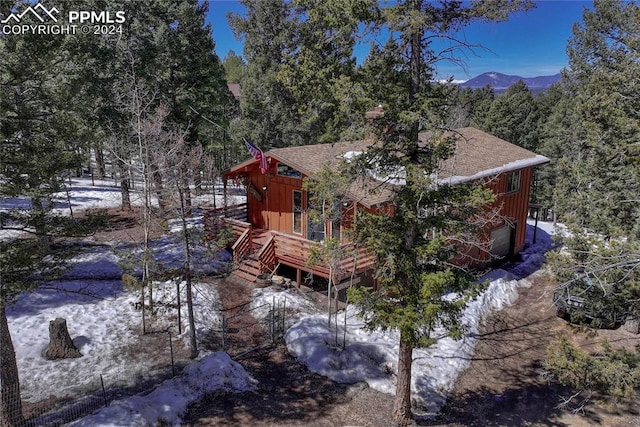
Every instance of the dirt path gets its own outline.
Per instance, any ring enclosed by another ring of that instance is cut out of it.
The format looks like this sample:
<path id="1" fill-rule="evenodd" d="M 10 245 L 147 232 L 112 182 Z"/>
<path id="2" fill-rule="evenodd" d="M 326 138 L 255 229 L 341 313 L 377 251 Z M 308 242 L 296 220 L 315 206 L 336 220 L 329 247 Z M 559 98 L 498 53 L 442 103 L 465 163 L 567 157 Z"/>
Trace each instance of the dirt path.
<path id="1" fill-rule="evenodd" d="M 481 334 L 469 368 L 461 374 L 440 420 L 444 425 L 489 426 L 598 426 L 608 427 L 640 426 L 640 406 L 630 401 L 617 410 L 600 405 L 593 404 L 586 407 L 584 413 L 576 414 L 556 408 L 564 399 L 573 393 L 543 377 L 542 362 L 546 355 L 547 345 L 560 333 L 575 337 L 574 341 L 583 348 L 593 348 L 605 338 L 631 348 L 640 342 L 640 336 L 629 334 L 620 329 L 599 331 L 596 335 L 575 334 L 564 320 L 557 317 L 552 301 L 553 285 L 540 272 L 530 277 L 531 288 L 519 288 L 519 297 L 516 303 L 491 316 L 482 323 Z"/>
<path id="2" fill-rule="evenodd" d="M 366 384 L 346 385 L 336 383 L 322 376 L 313 373 L 290 356 L 284 344 L 267 346 L 240 359 L 239 363 L 258 381 L 257 387 L 254 391 L 237 394 L 221 392 L 211 394 L 190 407 L 184 419 L 184 426 L 339 426 L 350 425 L 384 427 L 391 425 L 390 415 L 392 407 L 392 397 L 372 390 Z M 237 314 L 241 308 L 234 309 L 250 299 L 254 285 L 240 280 L 228 279 L 218 282 L 218 292 L 227 314 Z M 249 342 L 255 345 L 268 344 L 268 333 L 248 312 L 241 315 L 237 320 L 253 327 L 234 334 L 229 343 L 229 354 L 245 351 Z"/>
<path id="3" fill-rule="evenodd" d="M 480 337 L 468 369 L 460 375 L 446 406 L 437 420 L 421 421 L 419 425 L 436 426 L 565 426 L 640 427 L 640 405 L 631 400 L 617 409 L 594 404 L 587 406 L 582 414 L 574 414 L 556 408 L 563 397 L 570 395 L 570 391 L 547 381 L 541 374 L 547 345 L 559 333 L 574 337 L 575 342 L 583 348 L 593 350 L 605 338 L 617 345 L 631 348 L 640 343 L 640 335 L 632 335 L 621 330 L 603 330 L 594 335 L 577 334 L 562 320 L 556 317 L 552 301 L 553 284 L 539 274 L 530 277 L 532 287 L 519 289 L 520 296 L 515 303 L 485 320 L 480 330 Z M 184 418 L 184 426 L 359 426 L 384 427 L 392 425 L 390 417 L 394 396 L 379 393 L 362 384 L 350 385 L 338 384 L 311 372 L 289 355 L 285 346 L 266 346 L 238 361 L 259 381 L 256 390 L 239 394 L 216 392 L 190 407 Z M 235 330 L 227 336 L 226 344 L 231 355 L 239 355 L 251 347 L 271 344 L 269 332 L 248 312 L 243 312 L 252 295 L 253 285 L 247 282 L 231 279 L 210 281 L 217 288 L 227 317 L 235 316 Z M 131 239 L 130 218 L 125 218 L 121 228 L 116 221 L 113 232 L 95 235 L 96 240 L 112 241 L 117 232 L 124 242 Z M 212 335 L 207 347 L 215 352 L 223 348 L 220 336 Z"/>

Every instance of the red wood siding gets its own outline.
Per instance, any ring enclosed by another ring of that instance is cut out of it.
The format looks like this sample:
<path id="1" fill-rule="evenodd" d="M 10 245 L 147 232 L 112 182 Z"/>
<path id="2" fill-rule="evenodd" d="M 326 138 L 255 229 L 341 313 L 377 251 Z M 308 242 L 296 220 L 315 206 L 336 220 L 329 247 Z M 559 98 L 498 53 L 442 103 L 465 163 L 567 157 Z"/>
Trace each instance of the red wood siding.
<path id="1" fill-rule="evenodd" d="M 254 197 L 249 190 L 247 194 L 248 219 L 255 227 L 267 229 L 293 235 L 293 190 L 301 191 L 303 195 L 303 209 L 307 209 L 307 201 L 306 192 L 302 191 L 302 184 L 303 179 L 281 176 L 277 175 L 277 161 L 272 161 L 266 174 L 260 172 L 257 165 L 253 165 L 246 170 L 248 181 L 260 195 L 262 200 Z M 518 191 L 507 193 L 507 187 L 508 173 L 503 173 L 492 179 L 486 181 L 488 186 L 496 195 L 496 201 L 492 204 L 491 208 L 501 207 L 501 214 L 509 219 L 516 226 L 513 250 L 513 254 L 520 252 L 524 248 L 526 232 L 526 223 L 532 175 L 532 168 L 521 169 L 520 186 Z M 359 205 L 354 212 L 353 206 L 349 206 L 343 221 L 343 230 L 348 229 L 353 226 L 353 214 L 361 208 L 373 213 L 387 208 L 379 208 L 367 209 Z M 302 219 L 302 234 L 297 236 L 307 238 L 307 216 L 305 212 Z M 487 240 L 492 231 L 487 230 Z M 499 223 L 494 229 L 504 225 Z M 343 239 L 348 236 L 343 235 Z"/>
<path id="2" fill-rule="evenodd" d="M 518 191 L 507 193 L 507 189 L 508 173 L 501 174 L 495 179 L 491 180 L 488 184 L 489 188 L 496 194 L 496 201 L 492 204 L 492 208 L 501 207 L 501 214 L 509 219 L 516 225 L 515 242 L 512 255 L 519 252 L 524 248 L 526 233 L 526 224 L 532 176 L 532 167 L 520 169 L 520 186 Z M 502 226 L 501 224 L 493 228 L 498 228 Z"/>
<path id="3" fill-rule="evenodd" d="M 302 179 L 281 176 L 277 175 L 277 162 L 272 161 L 266 174 L 262 174 L 257 167 L 252 167 L 248 172 L 248 181 L 260 194 L 263 200 L 259 200 L 248 192 L 247 197 L 248 213 L 250 222 L 257 227 L 277 231 L 288 234 L 293 234 L 293 190 L 302 191 Z M 303 237 L 306 233 L 306 215 L 303 215 Z M 306 208 L 306 193 L 303 191 L 303 209 Z"/>

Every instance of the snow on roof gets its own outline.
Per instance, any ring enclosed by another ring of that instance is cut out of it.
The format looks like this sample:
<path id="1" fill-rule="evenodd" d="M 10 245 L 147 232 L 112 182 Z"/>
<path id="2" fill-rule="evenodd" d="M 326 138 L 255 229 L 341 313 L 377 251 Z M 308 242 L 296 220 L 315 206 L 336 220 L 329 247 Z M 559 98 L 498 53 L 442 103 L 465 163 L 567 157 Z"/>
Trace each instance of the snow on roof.
<path id="1" fill-rule="evenodd" d="M 517 160 L 503 165 L 501 166 L 488 169 L 481 171 L 469 176 L 465 176 L 455 175 L 437 180 L 439 184 L 443 184 L 454 185 L 462 183 L 469 182 L 492 176 L 525 168 L 540 165 L 548 162 L 550 160 L 546 157 L 541 155 L 535 155 L 535 157 Z"/>

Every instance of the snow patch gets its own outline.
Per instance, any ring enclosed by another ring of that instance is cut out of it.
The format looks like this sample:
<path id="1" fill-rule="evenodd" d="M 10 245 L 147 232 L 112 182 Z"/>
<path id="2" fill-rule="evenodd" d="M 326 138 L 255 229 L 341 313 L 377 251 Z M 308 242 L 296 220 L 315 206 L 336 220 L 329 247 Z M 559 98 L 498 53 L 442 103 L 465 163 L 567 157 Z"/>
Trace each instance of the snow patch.
<path id="1" fill-rule="evenodd" d="M 180 376 L 166 381 L 147 394 L 142 394 L 113 402 L 107 407 L 90 416 L 70 425 L 76 427 L 112 426 L 133 427 L 138 426 L 143 427 L 154 425 L 167 425 L 176 426 L 181 425 L 181 419 L 190 404 L 202 399 L 206 394 L 218 390 L 230 392 L 240 392 L 255 389 L 255 381 L 239 364 L 235 362 L 224 352 L 217 352 L 203 357 L 187 366 Z"/>

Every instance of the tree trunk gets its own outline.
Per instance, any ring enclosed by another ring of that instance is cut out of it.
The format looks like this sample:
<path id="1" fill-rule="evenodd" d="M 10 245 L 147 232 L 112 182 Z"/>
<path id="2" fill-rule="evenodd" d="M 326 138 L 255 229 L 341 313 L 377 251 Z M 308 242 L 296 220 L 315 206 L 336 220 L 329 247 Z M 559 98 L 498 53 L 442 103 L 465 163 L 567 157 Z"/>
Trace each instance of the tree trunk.
<path id="1" fill-rule="evenodd" d="M 162 214 L 166 213 L 168 206 L 164 186 L 164 181 L 161 172 L 155 165 L 151 165 L 152 170 L 153 170 L 151 174 L 155 188 L 158 201 L 158 206 Z"/>
<path id="2" fill-rule="evenodd" d="M 393 413 L 393 418 L 396 422 L 398 426 L 405 426 L 414 425 L 413 415 L 411 409 L 411 400 L 410 396 L 411 390 L 411 381 L 412 357 L 413 347 L 403 332 L 401 332 L 399 345 L 398 368 L 394 406 Z"/>
<path id="3" fill-rule="evenodd" d="M 184 271 L 186 282 L 186 292 L 189 329 L 190 356 L 193 360 L 198 354 L 197 340 L 195 326 L 195 320 L 193 306 L 191 270 L 191 252 L 189 232 L 187 226 L 185 209 L 184 190 L 178 185 L 178 191 L 180 199 L 180 209 L 182 225 L 184 252 Z"/>
<path id="4" fill-rule="evenodd" d="M 129 180 L 126 168 L 124 162 L 118 159 L 118 164 L 120 176 L 120 182 L 122 205 L 122 211 L 130 211 L 131 209 L 130 193 L 129 188 Z"/>
<path id="5" fill-rule="evenodd" d="M 102 146 L 102 143 L 98 142 L 94 146 L 94 154 L 96 165 L 95 172 L 95 176 L 99 179 L 104 179 L 106 175 L 105 163 L 104 158 L 104 154 Z"/>
<path id="6" fill-rule="evenodd" d="M 6 426 L 10 427 L 23 425 L 24 421 L 22 412 L 19 377 L 15 352 L 10 333 L 7 320 L 4 300 L 0 298 L 0 426 Z"/>
<path id="7" fill-rule="evenodd" d="M 68 332 L 66 320 L 63 318 L 57 318 L 49 323 L 49 333 L 50 339 L 49 344 L 43 353 L 43 357 L 49 360 L 83 357 L 81 353 L 75 346 Z"/>
<path id="8" fill-rule="evenodd" d="M 202 186 L 202 171 L 200 167 L 197 167 L 195 171 L 194 176 L 194 180 L 195 194 L 199 196 L 203 194 L 204 192 Z"/>
<path id="9" fill-rule="evenodd" d="M 193 216 L 192 207 L 192 196 L 188 178 L 184 178 L 183 186 L 184 196 L 184 205 L 185 203 L 184 209 L 186 217 L 191 217 Z"/>
<path id="10" fill-rule="evenodd" d="M 42 253 L 48 253 L 50 249 L 51 240 L 48 234 L 47 219 L 47 209 L 43 201 L 38 195 L 32 198 L 33 224 L 40 248 L 39 248 Z"/>

